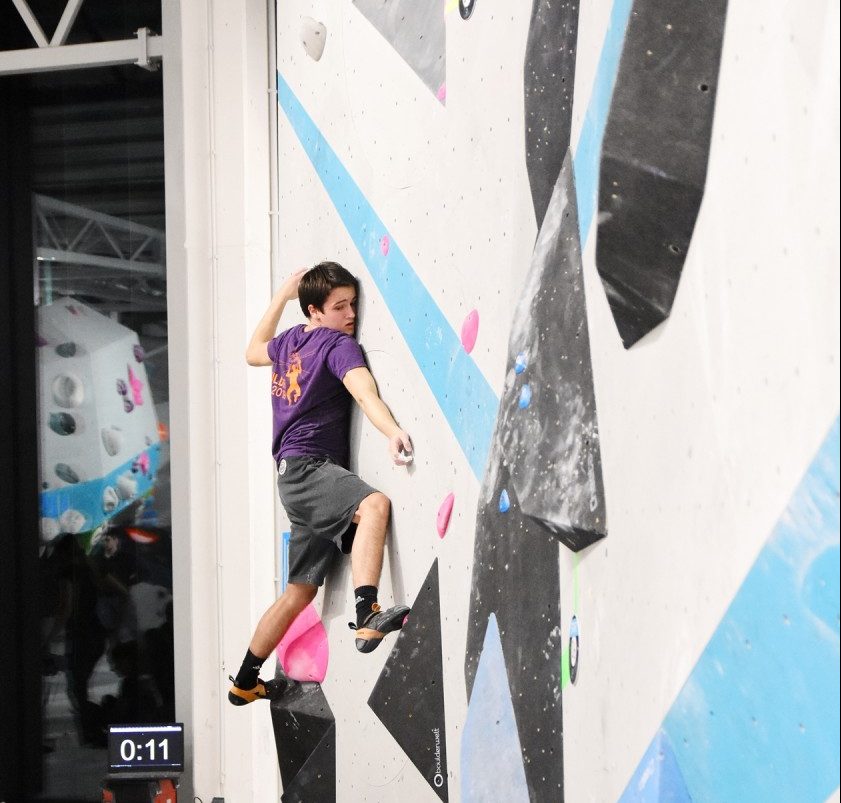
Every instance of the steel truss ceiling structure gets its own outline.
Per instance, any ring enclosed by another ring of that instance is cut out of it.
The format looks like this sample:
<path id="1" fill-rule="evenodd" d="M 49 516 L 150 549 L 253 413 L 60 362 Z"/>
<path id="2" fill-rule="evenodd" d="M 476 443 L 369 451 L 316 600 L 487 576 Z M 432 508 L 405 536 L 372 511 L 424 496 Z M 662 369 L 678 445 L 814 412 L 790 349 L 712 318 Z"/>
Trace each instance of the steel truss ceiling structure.
<path id="1" fill-rule="evenodd" d="M 165 237 L 162 231 L 134 223 L 73 204 L 41 195 L 34 196 L 36 272 L 41 300 L 49 304 L 56 295 L 81 295 L 111 301 L 126 300 L 132 310 L 164 310 L 166 301 L 165 288 Z"/>

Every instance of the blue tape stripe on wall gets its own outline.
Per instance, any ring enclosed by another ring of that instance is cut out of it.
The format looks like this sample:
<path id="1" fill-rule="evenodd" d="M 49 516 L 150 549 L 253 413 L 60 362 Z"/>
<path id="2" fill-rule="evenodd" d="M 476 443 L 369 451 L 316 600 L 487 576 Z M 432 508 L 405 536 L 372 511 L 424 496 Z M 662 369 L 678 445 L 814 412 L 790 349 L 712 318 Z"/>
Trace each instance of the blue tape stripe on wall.
<path id="1" fill-rule="evenodd" d="M 388 255 L 381 254 L 379 243 L 387 229 L 282 76 L 278 72 L 278 100 L 387 304 L 477 478 L 482 479 L 499 400 L 471 358 L 463 351 L 458 337 L 391 236 Z M 598 184 L 600 148 L 632 0 L 615 0 L 575 159 L 581 242 L 585 244 L 596 203 Z"/>
<path id="2" fill-rule="evenodd" d="M 652 742 L 628 785 L 620 798 L 618 803 L 692 803 L 676 760 L 675 755 L 667 735 L 661 730 Z"/>
<path id="3" fill-rule="evenodd" d="M 291 531 L 285 531 L 282 533 L 281 552 L 281 590 L 285 591 L 288 583 L 289 563 L 289 551 L 291 536 Z"/>
<path id="4" fill-rule="evenodd" d="M 460 340 L 387 229 L 282 76 L 278 72 L 278 100 L 385 301 L 477 478 L 482 478 L 495 421 L 498 399 L 479 369 L 462 347 Z M 387 256 L 380 250 L 380 241 L 385 234 L 391 238 Z"/>
<path id="5" fill-rule="evenodd" d="M 839 422 L 837 418 L 820 450 L 665 719 L 663 728 L 673 749 L 692 800 L 822 803 L 839 786 L 839 451 Z"/>
<path id="6" fill-rule="evenodd" d="M 594 83 L 574 158 L 575 181 L 578 206 L 580 239 L 583 251 L 597 202 L 601 147 L 632 4 L 632 0 L 615 0 L 602 49 Z"/>
<path id="7" fill-rule="evenodd" d="M 278 102 L 287 117 L 387 304 L 477 478 L 483 476 L 499 400 L 473 361 L 464 351 L 456 334 L 393 239 L 386 257 L 379 249 L 380 240 L 388 231 L 283 77 L 277 73 Z M 599 170 L 599 154 L 632 0 L 615 0 L 575 160 L 581 242 L 585 243 L 595 207 Z"/>

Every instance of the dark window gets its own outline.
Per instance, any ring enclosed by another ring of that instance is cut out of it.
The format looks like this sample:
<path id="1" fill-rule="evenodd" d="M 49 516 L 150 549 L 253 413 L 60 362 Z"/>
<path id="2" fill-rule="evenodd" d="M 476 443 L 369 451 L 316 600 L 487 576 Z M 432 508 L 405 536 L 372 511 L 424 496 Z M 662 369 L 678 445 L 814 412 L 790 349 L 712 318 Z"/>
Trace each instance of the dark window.
<path id="1" fill-rule="evenodd" d="M 127 66 L 51 72 L 0 78 L 4 194 L 2 204 L 4 352 L 4 406 L 13 442 L 7 463 L 21 483 L 4 491 L 18 518 L 0 532 L 5 581 L 3 631 L 13 639 L 3 650 L 14 657 L 2 678 L 12 685 L 14 724 L 29 750 L 0 740 L 0 760 L 15 762 L 0 782 L 0 798 L 67 801 L 101 800 L 101 781 L 107 770 L 106 741 L 108 724 L 174 721 L 171 542 L 169 488 L 167 335 L 162 74 Z M 160 32 L 160 3 L 90 0 L 82 5 L 68 44 L 131 38 L 140 26 Z M 10 4 L 2 50 L 35 45 Z M 49 39 L 65 4 L 29 2 Z M 29 768 L 21 756 L 32 752 Z"/>

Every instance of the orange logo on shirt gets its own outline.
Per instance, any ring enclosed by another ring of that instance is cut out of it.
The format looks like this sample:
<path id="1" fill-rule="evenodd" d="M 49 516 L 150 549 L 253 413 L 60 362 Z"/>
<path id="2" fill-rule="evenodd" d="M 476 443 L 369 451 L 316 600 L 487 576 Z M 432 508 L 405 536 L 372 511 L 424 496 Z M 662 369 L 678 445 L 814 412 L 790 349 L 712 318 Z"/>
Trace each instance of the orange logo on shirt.
<path id="1" fill-rule="evenodd" d="M 285 377 L 273 372 L 272 377 L 272 395 L 279 398 L 284 398 L 290 406 L 296 404 L 302 395 L 302 391 L 297 378 L 302 374 L 303 370 L 301 358 L 299 352 L 293 352 L 287 365 L 287 369 Z"/>
<path id="2" fill-rule="evenodd" d="M 300 399 L 301 393 L 301 389 L 298 382 L 298 377 L 302 372 L 302 366 L 300 354 L 294 351 L 290 356 L 290 360 L 286 374 L 289 384 L 285 394 L 285 397 L 289 405 L 293 405 Z"/>

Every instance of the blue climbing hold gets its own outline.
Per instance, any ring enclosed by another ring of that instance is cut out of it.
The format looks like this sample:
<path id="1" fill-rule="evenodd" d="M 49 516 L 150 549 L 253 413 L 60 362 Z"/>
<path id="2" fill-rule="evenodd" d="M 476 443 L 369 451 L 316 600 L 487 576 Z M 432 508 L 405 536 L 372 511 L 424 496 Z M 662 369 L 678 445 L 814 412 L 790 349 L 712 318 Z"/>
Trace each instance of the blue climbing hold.
<path id="1" fill-rule="evenodd" d="M 518 405 L 520 409 L 524 409 L 528 407 L 530 403 L 531 399 L 531 390 L 530 385 L 526 384 L 522 387 L 519 398 Z"/>
<path id="2" fill-rule="evenodd" d="M 504 513 L 508 511 L 510 507 L 510 500 L 506 489 L 502 489 L 499 499 L 499 508 L 500 512 Z"/>
<path id="3" fill-rule="evenodd" d="M 526 370 L 527 366 L 527 357 L 525 352 L 520 352 L 516 357 L 514 369 L 516 374 L 521 374 Z"/>

